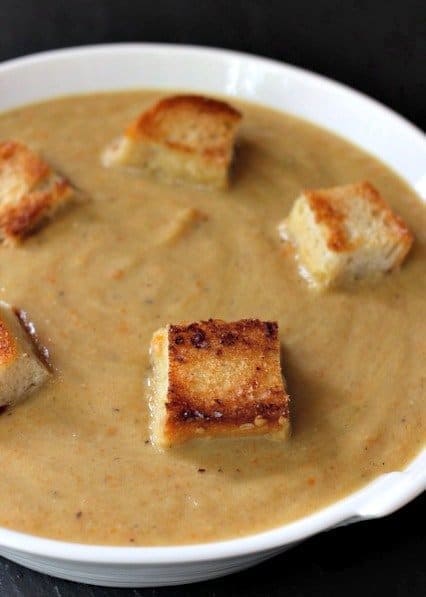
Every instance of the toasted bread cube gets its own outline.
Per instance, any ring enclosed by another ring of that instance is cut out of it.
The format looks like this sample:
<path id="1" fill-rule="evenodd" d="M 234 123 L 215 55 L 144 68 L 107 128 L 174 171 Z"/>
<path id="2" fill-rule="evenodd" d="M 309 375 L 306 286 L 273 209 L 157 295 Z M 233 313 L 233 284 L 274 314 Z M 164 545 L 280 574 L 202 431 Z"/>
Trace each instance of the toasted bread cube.
<path id="1" fill-rule="evenodd" d="M 211 319 L 190 324 L 170 325 L 155 332 L 151 344 L 151 356 L 153 367 L 153 388 L 151 402 L 153 444 L 162 447 L 169 447 L 194 438 L 225 436 L 233 437 L 263 435 L 268 434 L 276 439 L 285 439 L 289 430 L 289 401 L 280 367 L 280 348 L 277 323 L 249 319 L 230 323 Z"/>
<path id="2" fill-rule="evenodd" d="M 103 154 L 103 163 L 107 166 L 123 165 L 138 168 L 149 174 L 155 175 L 169 182 L 181 182 L 215 188 L 225 188 L 228 181 L 228 173 L 233 156 L 234 142 L 241 114 L 225 102 L 194 95 L 180 95 L 163 99 L 141 114 L 135 122 L 128 127 L 123 136 L 114 142 Z"/>
<path id="3" fill-rule="evenodd" d="M 52 217 L 57 210 L 71 199 L 73 192 L 71 185 L 62 177 L 57 174 L 35 153 L 22 143 L 15 141 L 0 142 L 0 239 L 3 243 L 12 245 L 16 244 L 33 232 L 44 222 Z"/>
<path id="4" fill-rule="evenodd" d="M 326 189 L 304 191 L 295 202 L 289 215 L 279 226 L 280 237 L 294 244 L 301 272 L 314 287 L 323 288 L 393 270 L 402 264 L 413 243 L 413 237 L 405 224 L 399 216 L 395 215 L 378 191 L 368 181 Z"/>
<path id="5" fill-rule="evenodd" d="M 36 343 L 33 325 L 25 320 L 24 315 L 0 300 L 0 408 L 9 405 L 13 405 L 24 400 L 51 376 L 48 366 L 44 359 L 44 352 Z"/>

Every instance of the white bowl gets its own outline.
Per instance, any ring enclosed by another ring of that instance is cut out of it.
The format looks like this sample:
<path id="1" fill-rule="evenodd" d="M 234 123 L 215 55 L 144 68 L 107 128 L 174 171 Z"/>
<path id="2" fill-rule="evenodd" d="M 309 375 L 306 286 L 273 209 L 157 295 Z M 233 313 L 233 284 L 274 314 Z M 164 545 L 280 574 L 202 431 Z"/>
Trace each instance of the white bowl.
<path id="1" fill-rule="evenodd" d="M 188 89 L 206 93 L 221 94 L 256 102 L 306 118 L 342 135 L 379 157 L 395 170 L 426 199 L 426 143 L 422 132 L 401 117 L 374 101 L 335 82 L 284 64 L 233 52 L 192 47 L 150 44 L 122 44 L 61 50 L 10 61 L 0 65 L 0 111 L 30 102 L 65 94 L 134 88 Z M 403 506 L 426 488 L 426 449 L 403 471 L 383 475 L 360 490 L 324 509 L 297 521 L 266 532 L 238 539 L 195 545 L 168 547 L 108 547 L 85 545 L 45 539 L 0 528 L 0 554 L 27 567 L 59 577 L 93 584 L 122 587 L 153 586 L 187 583 L 217 577 L 246 568 L 290 547 L 312 535 L 331 528 L 364 519 L 384 516 Z"/>

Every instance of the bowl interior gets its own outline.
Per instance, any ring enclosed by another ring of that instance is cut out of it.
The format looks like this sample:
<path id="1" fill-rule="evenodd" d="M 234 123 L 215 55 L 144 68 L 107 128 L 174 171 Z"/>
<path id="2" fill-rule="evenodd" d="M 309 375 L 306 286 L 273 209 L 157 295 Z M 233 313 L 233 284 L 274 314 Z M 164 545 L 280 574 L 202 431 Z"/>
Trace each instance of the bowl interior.
<path id="1" fill-rule="evenodd" d="M 0 110 L 60 95 L 142 87 L 164 89 L 182 89 L 229 96 L 255 102 L 305 118 L 347 138 L 383 160 L 426 198 L 426 144 L 423 134 L 410 123 L 376 102 L 327 79 L 272 61 L 227 51 L 151 44 L 122 44 L 110 46 L 98 46 L 50 52 L 0 64 Z M 426 451 L 422 452 L 405 471 L 383 475 L 361 490 L 312 515 L 274 530 L 239 539 L 200 545 L 150 548 L 104 547 L 73 544 L 39 538 L 0 528 L 0 544 L 17 550 L 70 560 L 127 563 L 149 562 L 153 563 L 195 561 L 241 555 L 276 548 L 296 541 L 327 528 L 363 518 L 382 516 L 402 506 L 421 492 L 426 484 Z"/>

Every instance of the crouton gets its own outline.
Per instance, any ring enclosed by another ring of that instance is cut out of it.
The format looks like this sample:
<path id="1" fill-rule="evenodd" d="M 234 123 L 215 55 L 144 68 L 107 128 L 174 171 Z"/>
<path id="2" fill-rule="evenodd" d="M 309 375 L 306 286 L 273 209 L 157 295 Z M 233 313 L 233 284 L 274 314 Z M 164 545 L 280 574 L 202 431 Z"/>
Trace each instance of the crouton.
<path id="1" fill-rule="evenodd" d="M 180 182 L 214 188 L 223 188 L 227 186 L 229 170 L 233 155 L 234 142 L 241 114 L 231 106 L 221 101 L 194 95 L 179 95 L 160 100 L 152 107 L 140 115 L 135 122 L 128 127 L 123 136 L 114 142 L 103 154 L 103 162 L 105 166 L 128 166 L 138 168 L 147 173 L 161 178 L 169 182 Z"/>
<path id="2" fill-rule="evenodd" d="M 58 209 L 68 202 L 73 193 L 71 185 L 62 177 L 57 174 L 35 153 L 22 143 L 15 141 L 0 142 L 0 240 L 5 244 L 14 245 L 36 230 L 42 223 L 51 218 Z"/>
<path id="3" fill-rule="evenodd" d="M 342 284 L 348 281 L 370 277 L 377 274 L 393 270 L 401 265 L 413 243 L 413 237 L 405 224 L 399 216 L 395 215 L 377 190 L 368 181 L 326 189 L 304 191 L 295 202 L 289 216 L 278 226 L 281 239 L 289 241 L 294 245 L 301 272 L 313 286 L 321 289 L 329 286 Z"/>
<path id="4" fill-rule="evenodd" d="M 33 325 L 25 319 L 25 315 L 0 300 L 0 408 L 23 401 L 49 378 L 50 372 L 45 356 L 45 351 L 37 343 Z"/>
<path id="5" fill-rule="evenodd" d="M 190 324 L 170 325 L 155 332 L 151 344 L 151 357 L 153 368 L 151 407 L 152 419 L 152 439 L 154 444 L 160 447 L 172 446 L 194 438 L 225 436 L 231 437 L 264 435 L 283 440 L 289 432 L 289 401 L 280 367 L 280 348 L 277 323 L 260 321 L 255 319 L 242 320 L 230 323 L 211 319 Z"/>

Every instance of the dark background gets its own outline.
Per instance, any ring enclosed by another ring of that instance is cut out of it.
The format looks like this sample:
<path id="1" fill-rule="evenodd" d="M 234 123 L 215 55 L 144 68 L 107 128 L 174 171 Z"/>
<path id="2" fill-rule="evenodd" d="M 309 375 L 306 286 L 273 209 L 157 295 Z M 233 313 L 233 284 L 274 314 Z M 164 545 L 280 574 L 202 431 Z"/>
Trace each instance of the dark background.
<path id="1" fill-rule="evenodd" d="M 229 48 L 275 58 L 327 75 L 366 93 L 399 112 L 422 129 L 426 128 L 426 2 L 411 0 L 308 1 L 214 0 L 37 0 L 0 0 L 0 61 L 48 49 L 84 44 L 126 41 L 153 41 L 196 44 Z M 426 593 L 425 499 L 424 495 L 387 519 L 362 523 L 333 531 L 311 539 L 294 549 L 246 572 L 215 581 L 175 588 L 120 590 L 87 587 L 37 574 L 0 558 L 0 597 L 48 597 L 88 596 L 93 597 L 134 596 L 169 597 L 173 596 L 246 597 L 264 595 L 294 597 L 316 596 L 335 597 L 362 597 L 385 594 L 389 597 L 423 597 Z"/>
<path id="2" fill-rule="evenodd" d="M 124 41 L 155 41 L 215 46 L 263 55 L 288 62 L 334 78 L 376 98 L 402 114 L 422 128 L 426 129 L 425 74 L 426 44 L 426 2 L 422 0 L 261 0 L 0 0 L 0 60 L 49 49 L 76 45 Z"/>

